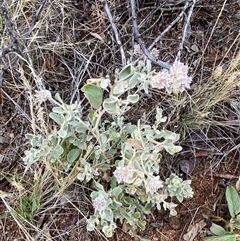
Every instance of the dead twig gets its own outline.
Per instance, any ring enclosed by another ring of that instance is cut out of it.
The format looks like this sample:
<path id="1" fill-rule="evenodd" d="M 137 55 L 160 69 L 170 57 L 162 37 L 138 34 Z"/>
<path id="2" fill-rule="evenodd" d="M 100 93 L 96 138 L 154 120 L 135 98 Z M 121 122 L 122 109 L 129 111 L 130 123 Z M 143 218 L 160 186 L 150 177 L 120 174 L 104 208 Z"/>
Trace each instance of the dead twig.
<path id="1" fill-rule="evenodd" d="M 2 14 L 4 22 L 4 23 L 6 27 L 7 32 L 10 38 L 11 43 L 11 47 L 8 48 L 15 50 L 19 53 L 20 53 L 20 49 L 19 44 L 16 37 L 14 33 L 13 24 L 9 16 L 9 13 L 6 4 L 5 0 L 0 0 L 0 7 Z"/>
<path id="2" fill-rule="evenodd" d="M 173 27 L 183 16 L 185 12 L 189 5 L 189 1 L 186 1 L 186 2 L 183 8 L 182 9 L 181 13 L 178 15 L 176 19 L 172 21 L 166 29 L 159 35 L 149 47 L 149 50 L 151 50 L 158 41 Z"/>
<path id="3" fill-rule="evenodd" d="M 164 68 L 169 69 L 170 69 L 170 64 L 166 62 L 164 62 L 160 60 L 158 60 L 149 52 L 144 43 L 139 32 L 137 23 L 136 18 L 136 5 L 135 0 L 130 0 L 131 6 L 131 10 L 133 26 L 134 34 L 139 45 L 143 52 L 147 57 L 149 59 L 155 64 Z"/>
<path id="4" fill-rule="evenodd" d="M 104 9 L 107 15 L 111 25 L 112 29 L 114 33 L 117 44 L 119 47 L 122 60 L 122 62 L 123 68 L 126 64 L 126 59 L 122 44 L 119 36 L 117 28 L 115 24 L 110 10 L 108 5 L 107 0 L 105 0 L 103 1 Z"/>
<path id="5" fill-rule="evenodd" d="M 3 83 L 3 74 L 13 65 L 14 65 L 21 55 L 26 47 L 29 37 L 31 34 L 35 26 L 39 19 L 39 17 L 47 1 L 48 0 L 42 0 L 42 1 L 34 16 L 33 15 L 33 19 L 30 25 L 30 27 L 26 35 L 25 39 L 21 48 L 20 48 L 17 40 L 13 32 L 12 25 L 13 25 L 9 17 L 9 14 L 7 9 L 6 4 L 4 0 L 0 0 L 0 8 L 2 12 L 9 36 L 10 36 L 11 42 L 17 46 L 17 49 L 16 49 L 12 47 L 8 47 L 8 48 L 7 52 L 5 49 L 5 55 L 7 53 L 16 51 L 19 54 L 13 58 L 11 62 L 3 67 L 0 71 L 0 89 Z M 4 49 L 0 51 L 4 52 Z M 4 57 L 4 55 L 1 56 Z M 11 50 L 13 51 L 8 51 Z"/>
<path id="6" fill-rule="evenodd" d="M 205 175 L 209 176 L 213 177 L 211 176 L 225 179 L 230 179 L 228 180 L 235 179 L 239 179 L 239 176 L 230 174 L 225 174 L 213 172 L 211 173 L 206 173 Z"/>
<path id="7" fill-rule="evenodd" d="M 186 39 L 187 35 L 189 35 L 190 30 L 191 26 L 190 25 L 190 21 L 193 11 L 194 8 L 197 1 L 198 0 L 193 0 L 192 5 L 188 13 L 188 14 L 185 24 L 183 28 L 182 35 L 182 40 L 179 46 L 179 50 L 176 57 L 175 61 L 179 61 L 180 60 L 180 56 L 183 49 L 184 43 Z M 187 2 L 189 2 L 188 0 Z"/>

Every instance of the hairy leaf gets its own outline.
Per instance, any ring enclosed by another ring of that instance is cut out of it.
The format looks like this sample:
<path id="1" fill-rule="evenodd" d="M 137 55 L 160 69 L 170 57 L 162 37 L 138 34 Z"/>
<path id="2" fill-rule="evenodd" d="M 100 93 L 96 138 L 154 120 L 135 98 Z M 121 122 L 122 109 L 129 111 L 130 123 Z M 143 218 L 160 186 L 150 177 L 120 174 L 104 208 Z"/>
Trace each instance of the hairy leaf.
<path id="1" fill-rule="evenodd" d="M 80 154 L 81 150 L 76 148 L 77 149 L 73 149 L 68 153 L 67 157 L 67 161 L 70 163 L 73 163 L 78 157 Z"/>
<path id="2" fill-rule="evenodd" d="M 101 88 L 95 85 L 91 84 L 86 84 L 80 89 L 84 92 L 85 96 L 88 100 L 92 107 L 95 107 L 93 108 L 97 109 L 101 106 L 103 98 L 103 93 Z"/>
<path id="3" fill-rule="evenodd" d="M 234 216 L 240 213 L 240 198 L 238 193 L 234 187 L 230 185 L 226 189 L 226 198 L 228 206 L 229 211 L 232 218 L 236 217 Z"/>
<path id="4" fill-rule="evenodd" d="M 128 65 L 122 69 L 119 75 L 120 82 L 121 81 L 125 80 L 131 77 L 133 73 L 133 66 L 130 64 Z"/>

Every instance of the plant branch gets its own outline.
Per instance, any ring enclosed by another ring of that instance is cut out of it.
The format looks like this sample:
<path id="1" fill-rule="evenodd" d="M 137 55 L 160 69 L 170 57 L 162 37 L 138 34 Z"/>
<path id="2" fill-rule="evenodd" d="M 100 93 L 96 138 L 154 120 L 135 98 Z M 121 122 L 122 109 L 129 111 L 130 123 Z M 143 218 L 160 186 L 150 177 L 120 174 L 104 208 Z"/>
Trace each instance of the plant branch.
<path id="1" fill-rule="evenodd" d="M 190 21 L 193 11 L 194 8 L 197 1 L 198 0 L 193 0 L 192 6 L 191 7 L 188 13 L 188 15 L 183 29 L 182 36 L 182 40 L 179 46 L 179 50 L 178 52 L 175 60 L 179 61 L 180 60 L 180 56 L 183 49 L 184 43 L 186 38 L 189 33 L 188 34 L 190 27 Z"/>
<path id="2" fill-rule="evenodd" d="M 168 31 L 181 19 L 189 5 L 189 0 L 187 0 L 183 8 L 182 9 L 181 13 L 178 15 L 176 19 L 172 21 L 166 29 L 159 35 L 149 47 L 150 51 L 154 46 Z"/>
<path id="3" fill-rule="evenodd" d="M 9 13 L 6 4 L 5 0 L 0 0 L 0 7 L 2 14 L 3 18 L 7 31 L 8 34 L 10 38 L 12 48 L 11 46 L 10 49 L 14 49 L 15 51 L 20 52 L 19 44 L 15 35 L 14 32 L 13 24 L 9 16 Z"/>
<path id="4" fill-rule="evenodd" d="M 9 13 L 6 6 L 5 0 L 0 0 L 0 9 L 1 9 L 5 24 L 6 24 L 7 31 L 13 46 L 14 47 L 10 47 L 6 48 L 9 50 L 5 50 L 5 48 L 1 50 L 2 56 L 0 57 L 5 57 L 3 56 L 10 52 L 16 51 L 19 55 L 14 57 L 11 62 L 3 67 L 0 71 L 0 89 L 3 83 L 3 74 L 13 65 L 14 65 L 19 58 L 21 54 L 26 47 L 29 37 L 31 34 L 35 26 L 39 19 L 39 17 L 45 5 L 47 0 L 42 0 L 42 1 L 34 16 L 32 21 L 30 25 L 29 31 L 27 33 L 24 41 L 23 42 L 23 46 L 20 48 L 17 40 L 13 32 L 12 23 L 9 16 Z M 17 49 L 14 48 L 18 47 L 17 48 Z"/>
<path id="5" fill-rule="evenodd" d="M 107 0 L 103 0 L 104 9 L 107 15 L 111 25 L 112 29 L 114 33 L 117 44 L 119 47 L 122 60 L 122 62 L 123 68 L 126 64 L 126 59 L 122 44 L 119 36 L 117 28 L 115 24 L 110 10 L 108 5 Z"/>
<path id="6" fill-rule="evenodd" d="M 135 0 L 130 0 L 131 6 L 132 19 L 133 25 L 134 34 L 139 45 L 143 52 L 147 57 L 149 59 L 155 64 L 164 68 L 169 69 L 170 69 L 170 64 L 166 62 L 164 62 L 160 60 L 158 60 L 149 52 L 144 43 L 139 32 L 136 17 L 136 5 Z"/>

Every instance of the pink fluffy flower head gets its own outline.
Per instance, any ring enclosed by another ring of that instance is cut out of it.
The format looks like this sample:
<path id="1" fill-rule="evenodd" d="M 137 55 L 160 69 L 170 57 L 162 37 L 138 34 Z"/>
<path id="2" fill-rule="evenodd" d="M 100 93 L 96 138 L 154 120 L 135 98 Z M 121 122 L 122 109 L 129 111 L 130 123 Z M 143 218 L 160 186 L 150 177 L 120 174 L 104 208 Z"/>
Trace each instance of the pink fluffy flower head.
<path id="1" fill-rule="evenodd" d="M 162 71 L 160 72 L 151 79 L 151 86 L 154 88 L 162 89 L 167 88 L 171 87 L 170 86 L 170 76 L 168 72 L 166 71 Z"/>
<path id="2" fill-rule="evenodd" d="M 128 182 L 132 179 L 133 175 L 134 172 L 132 168 L 128 166 L 125 166 L 121 167 L 117 167 L 115 171 L 113 173 L 115 177 L 116 178 L 118 183 L 123 182 Z"/>
<path id="3" fill-rule="evenodd" d="M 171 67 L 169 72 L 171 80 L 171 87 L 173 91 L 175 94 L 183 91 L 190 88 L 190 85 L 192 81 L 192 78 L 188 76 L 188 66 L 187 66 L 182 63 L 178 61 L 175 61 Z"/>
<path id="4" fill-rule="evenodd" d="M 104 210 L 107 206 L 107 203 L 105 199 L 101 197 L 97 197 L 94 201 L 93 199 L 93 206 L 95 210 L 96 211 L 100 211 Z"/>
<path id="5" fill-rule="evenodd" d="M 157 190 L 163 187 L 163 181 L 159 180 L 159 176 L 155 176 L 157 177 L 149 178 L 147 179 L 146 184 L 146 191 L 150 193 L 151 194 L 155 193 L 156 191 L 157 193 Z"/>

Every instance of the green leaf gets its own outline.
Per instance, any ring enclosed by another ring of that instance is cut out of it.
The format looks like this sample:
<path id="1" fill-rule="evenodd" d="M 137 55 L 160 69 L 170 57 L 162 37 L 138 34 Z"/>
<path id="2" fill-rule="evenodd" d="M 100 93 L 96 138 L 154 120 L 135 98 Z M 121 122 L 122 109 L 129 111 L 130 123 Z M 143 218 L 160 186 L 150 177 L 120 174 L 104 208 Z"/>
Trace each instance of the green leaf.
<path id="1" fill-rule="evenodd" d="M 100 191 L 104 191 L 104 187 L 99 183 L 95 181 L 94 180 L 94 184 L 97 190 Z"/>
<path id="2" fill-rule="evenodd" d="M 150 93 L 149 92 L 148 90 L 149 88 L 149 84 L 146 80 L 143 84 L 143 88 L 146 94 Z"/>
<path id="3" fill-rule="evenodd" d="M 113 213 L 111 209 L 108 209 L 104 210 L 104 215 L 105 217 L 104 218 L 110 222 L 114 221 L 113 220 Z"/>
<path id="4" fill-rule="evenodd" d="M 215 235 L 219 236 L 224 235 L 226 231 L 225 230 L 224 228 L 219 225 L 218 225 L 214 223 L 213 222 L 210 228 L 210 231 Z"/>
<path id="5" fill-rule="evenodd" d="M 102 89 L 107 89 L 108 85 L 109 87 L 110 81 L 109 79 L 101 79 L 101 81 L 100 85 Z"/>
<path id="6" fill-rule="evenodd" d="M 95 107 L 93 108 L 97 109 L 101 106 L 103 98 L 103 93 L 101 88 L 95 85 L 91 84 L 86 84 L 80 89 L 84 92 L 85 96 L 88 100 L 92 107 Z"/>
<path id="7" fill-rule="evenodd" d="M 125 92 L 126 88 L 126 83 L 122 81 L 122 82 L 117 83 L 114 87 L 113 90 L 113 95 L 121 95 Z"/>
<path id="8" fill-rule="evenodd" d="M 133 95 L 128 95 L 127 100 L 128 101 L 132 103 L 134 103 L 138 102 L 139 99 L 139 95 L 137 94 Z"/>
<path id="9" fill-rule="evenodd" d="M 67 130 L 60 130 L 57 132 L 58 134 L 61 138 L 65 138 L 66 137 L 68 133 Z"/>
<path id="10" fill-rule="evenodd" d="M 164 147 L 167 152 L 172 155 L 176 153 L 181 151 L 182 149 L 182 147 L 181 146 L 177 146 L 171 143 L 168 143 L 164 144 Z"/>
<path id="11" fill-rule="evenodd" d="M 3 26 L 2 15 L 0 15 L 0 31 L 4 30 L 3 29 Z"/>
<path id="12" fill-rule="evenodd" d="M 104 109 L 109 113 L 111 114 L 115 114 L 117 110 L 117 108 L 118 98 L 110 97 L 112 98 L 108 98 L 104 100 L 103 105 Z"/>
<path id="13" fill-rule="evenodd" d="M 137 126 L 135 125 L 128 125 L 126 129 L 126 131 L 128 134 L 132 134 L 137 128 Z"/>
<path id="14" fill-rule="evenodd" d="M 64 119 L 63 115 L 51 112 L 49 115 L 51 119 L 53 119 L 57 124 L 62 125 L 64 121 Z"/>
<path id="15" fill-rule="evenodd" d="M 70 163 L 73 163 L 79 156 L 81 152 L 81 150 L 79 149 L 73 149 L 68 153 L 67 157 L 67 161 Z"/>
<path id="16" fill-rule="evenodd" d="M 149 214 L 151 211 L 152 206 L 153 206 L 151 202 L 149 203 L 147 203 L 142 210 L 145 214 Z"/>
<path id="17" fill-rule="evenodd" d="M 106 135 L 103 133 L 101 133 L 100 136 L 100 140 L 103 145 L 106 144 L 107 140 L 108 140 Z"/>
<path id="18" fill-rule="evenodd" d="M 156 112 L 156 121 L 158 124 L 166 121 L 167 119 L 167 117 L 163 117 L 162 114 L 163 110 L 161 108 L 157 107 Z"/>
<path id="19" fill-rule="evenodd" d="M 95 126 L 97 118 L 94 111 L 92 110 L 90 110 L 88 114 L 88 118 L 93 126 Z"/>
<path id="20" fill-rule="evenodd" d="M 167 141 L 168 140 L 174 141 L 174 142 L 179 140 L 180 135 L 175 133 L 168 130 L 162 130 L 161 133 L 161 135 L 162 133 L 164 137 Z"/>
<path id="21" fill-rule="evenodd" d="M 105 171 L 109 170 L 111 167 L 109 164 L 104 163 L 100 165 L 99 168 L 100 170 Z"/>
<path id="22" fill-rule="evenodd" d="M 129 197 L 125 197 L 123 201 L 125 203 L 128 205 L 130 205 L 135 204 L 137 200 L 134 198 Z"/>
<path id="23" fill-rule="evenodd" d="M 128 212 L 126 212 L 123 208 L 119 208 L 119 211 L 120 213 L 125 219 L 130 220 L 132 219 L 130 215 L 129 216 Z"/>
<path id="24" fill-rule="evenodd" d="M 110 238 L 111 236 L 112 238 L 113 233 L 113 229 L 111 227 L 107 226 L 103 226 L 102 231 L 105 235 L 105 236 Z"/>
<path id="25" fill-rule="evenodd" d="M 227 186 L 226 191 L 226 198 L 228 206 L 229 211 L 232 218 L 236 217 L 234 216 L 240 213 L 240 198 L 238 193 L 234 187 L 230 185 L 231 186 Z"/>
<path id="26" fill-rule="evenodd" d="M 139 221 L 137 221 L 137 225 L 141 230 L 145 230 L 146 225 L 146 221 L 137 220 Z M 142 238 L 142 240 L 143 240 L 143 239 Z"/>
<path id="27" fill-rule="evenodd" d="M 234 228 L 239 229 L 240 231 L 240 221 L 238 219 L 234 219 L 234 223 L 233 224 Z"/>
<path id="28" fill-rule="evenodd" d="M 137 219 L 140 219 L 141 217 L 141 213 L 139 212 L 135 212 L 134 214 L 133 212 L 133 217 Z"/>
<path id="29" fill-rule="evenodd" d="M 235 234 L 227 234 L 220 236 L 216 236 L 204 237 L 203 240 L 206 241 L 234 241 L 239 240 L 236 238 L 239 238 L 239 235 Z"/>
<path id="30" fill-rule="evenodd" d="M 122 192 L 122 188 L 118 186 L 116 187 L 112 190 L 112 194 L 116 197 Z"/>
<path id="31" fill-rule="evenodd" d="M 61 107 L 55 107 L 51 110 L 55 113 L 61 114 L 65 113 L 65 109 L 64 111 Z"/>
<path id="32" fill-rule="evenodd" d="M 61 103 L 63 103 L 63 101 L 60 96 L 58 92 L 57 94 L 56 92 L 55 99 Z"/>
<path id="33" fill-rule="evenodd" d="M 146 67 L 146 68 L 148 75 L 151 71 L 151 61 L 149 60 L 147 60 Z"/>
<path id="34" fill-rule="evenodd" d="M 50 155 L 51 153 L 50 158 L 55 159 L 59 158 L 64 152 L 64 148 L 63 150 L 62 146 L 58 145 L 56 146 L 52 149 Z M 45 150 L 45 153 L 47 153 L 47 150 Z"/>
<path id="35" fill-rule="evenodd" d="M 94 231 L 95 227 L 92 223 L 88 222 L 87 223 L 87 231 Z"/>
<path id="36" fill-rule="evenodd" d="M 129 65 L 125 66 L 121 71 L 119 75 L 119 77 L 120 81 L 121 81 L 125 80 L 129 78 L 133 75 L 133 71 L 134 71 L 133 67 L 130 63 Z"/>
<path id="37" fill-rule="evenodd" d="M 78 147 L 78 149 L 82 150 L 86 150 L 87 148 L 87 147 L 86 143 L 78 140 L 76 140 L 72 143 L 77 147 Z"/>
<path id="38" fill-rule="evenodd" d="M 130 78 L 129 83 L 129 89 L 131 89 L 135 87 L 136 85 L 140 83 L 139 79 L 137 78 L 139 78 L 139 74 L 136 73 Z"/>
<path id="39" fill-rule="evenodd" d="M 136 237 L 141 241 L 152 241 L 149 239 L 143 238 L 138 235 Z"/>

